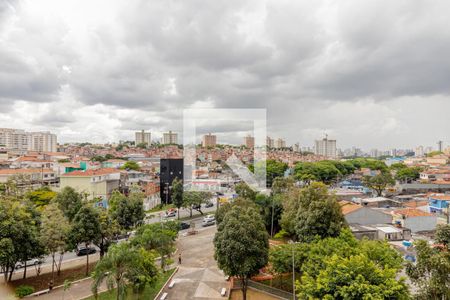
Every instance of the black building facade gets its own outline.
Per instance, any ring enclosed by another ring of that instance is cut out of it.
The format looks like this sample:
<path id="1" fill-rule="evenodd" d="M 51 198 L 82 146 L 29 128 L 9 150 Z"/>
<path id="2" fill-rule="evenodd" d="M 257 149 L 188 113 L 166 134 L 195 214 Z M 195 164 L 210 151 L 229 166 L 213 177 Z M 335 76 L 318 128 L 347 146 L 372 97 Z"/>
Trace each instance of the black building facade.
<path id="1" fill-rule="evenodd" d="M 161 203 L 165 204 L 168 203 L 172 203 L 171 198 L 171 188 L 173 180 L 177 178 L 183 181 L 183 159 L 160 159 L 160 191 Z"/>

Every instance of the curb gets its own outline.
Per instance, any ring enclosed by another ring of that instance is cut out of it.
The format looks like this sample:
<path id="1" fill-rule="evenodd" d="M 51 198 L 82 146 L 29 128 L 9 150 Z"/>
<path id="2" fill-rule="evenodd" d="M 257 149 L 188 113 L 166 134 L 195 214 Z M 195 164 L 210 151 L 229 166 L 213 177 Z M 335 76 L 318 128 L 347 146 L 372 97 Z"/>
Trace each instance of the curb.
<path id="1" fill-rule="evenodd" d="M 172 279 L 177 272 L 179 268 L 178 265 L 175 270 L 162 287 L 158 293 L 155 297 L 154 300 L 157 300 L 161 295 L 164 290 L 168 284 Z"/>

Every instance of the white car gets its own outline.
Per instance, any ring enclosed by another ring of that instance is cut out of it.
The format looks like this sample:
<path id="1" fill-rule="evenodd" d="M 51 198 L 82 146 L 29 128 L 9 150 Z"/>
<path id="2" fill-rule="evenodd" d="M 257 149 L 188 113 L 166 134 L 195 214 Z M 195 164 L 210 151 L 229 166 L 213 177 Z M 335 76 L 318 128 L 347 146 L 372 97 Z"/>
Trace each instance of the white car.
<path id="1" fill-rule="evenodd" d="M 210 226 L 215 224 L 215 216 L 213 215 L 208 215 L 206 216 L 205 216 L 202 223 L 202 227 L 205 227 Z"/>
<path id="2" fill-rule="evenodd" d="M 165 215 L 163 216 L 166 218 L 172 217 L 176 217 L 177 213 L 177 211 L 176 210 L 172 210 L 170 211 L 166 211 Z"/>
<path id="3" fill-rule="evenodd" d="M 42 259 L 33 259 L 29 261 L 27 261 L 27 266 L 32 266 L 40 264 L 41 264 L 45 261 Z M 19 262 L 15 265 L 15 269 L 19 269 L 25 267 L 25 264 L 23 262 Z"/>

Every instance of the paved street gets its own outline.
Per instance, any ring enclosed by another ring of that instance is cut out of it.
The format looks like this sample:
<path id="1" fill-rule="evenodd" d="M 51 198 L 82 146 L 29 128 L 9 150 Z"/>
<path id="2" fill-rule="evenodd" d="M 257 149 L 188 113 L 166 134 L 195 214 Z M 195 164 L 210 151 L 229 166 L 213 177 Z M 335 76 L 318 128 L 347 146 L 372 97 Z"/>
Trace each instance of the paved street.
<path id="1" fill-rule="evenodd" d="M 216 226 L 204 228 L 198 228 L 198 234 L 190 236 L 181 236 L 178 242 L 178 248 L 182 255 L 182 263 L 174 277 L 175 285 L 172 289 L 166 288 L 165 292 L 169 293 L 167 299 L 224 299 L 220 294 L 221 288 L 229 286 L 223 274 L 218 268 L 213 256 L 214 251 L 213 246 L 213 240 L 216 230 Z"/>

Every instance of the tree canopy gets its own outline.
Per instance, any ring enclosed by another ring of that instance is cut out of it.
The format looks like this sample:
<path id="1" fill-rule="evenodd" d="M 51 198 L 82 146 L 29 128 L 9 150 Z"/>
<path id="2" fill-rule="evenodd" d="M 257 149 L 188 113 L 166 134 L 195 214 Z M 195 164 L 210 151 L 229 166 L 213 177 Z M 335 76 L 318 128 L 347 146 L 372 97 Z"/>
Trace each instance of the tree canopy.
<path id="1" fill-rule="evenodd" d="M 259 270 L 267 264 L 268 260 L 268 252 L 269 248 L 268 235 L 265 229 L 264 224 L 259 214 L 255 209 L 251 208 L 244 209 L 240 207 L 233 207 L 225 216 L 223 220 L 219 225 L 214 240 L 215 251 L 214 255 L 219 267 L 226 274 L 230 276 L 235 276 L 240 280 L 242 285 L 243 299 L 245 300 L 246 296 L 248 281 L 250 277 L 258 273 Z"/>

